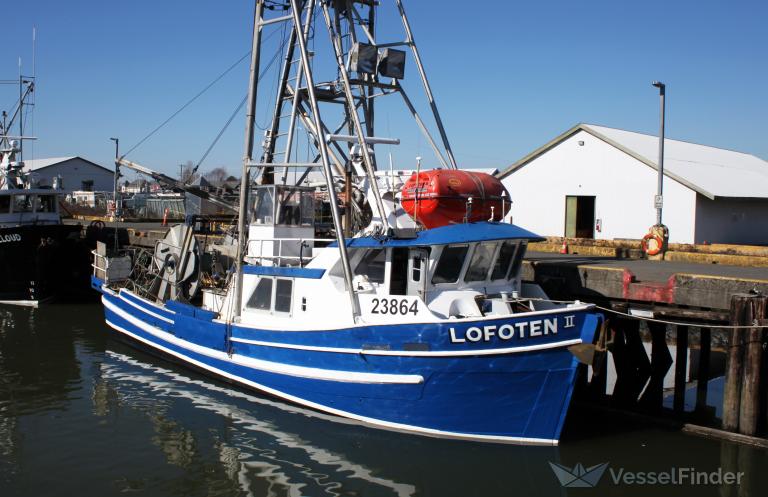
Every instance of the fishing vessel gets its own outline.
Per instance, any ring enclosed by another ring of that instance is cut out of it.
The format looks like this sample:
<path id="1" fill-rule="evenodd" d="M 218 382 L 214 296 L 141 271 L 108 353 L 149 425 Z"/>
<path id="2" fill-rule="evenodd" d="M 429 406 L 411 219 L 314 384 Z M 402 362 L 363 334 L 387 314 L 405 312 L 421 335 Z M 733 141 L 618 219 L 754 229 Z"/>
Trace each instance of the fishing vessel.
<path id="1" fill-rule="evenodd" d="M 34 306 L 51 298 L 71 283 L 71 271 L 76 265 L 81 226 L 62 224 L 59 209 L 59 197 L 62 193 L 58 183 L 53 185 L 40 185 L 34 175 L 24 170 L 24 163 L 20 158 L 22 140 L 31 138 L 11 135 L 15 121 L 21 118 L 24 101 L 33 90 L 35 83 L 20 79 L 21 98 L 10 118 L 4 113 L 4 121 L 0 126 L 0 273 L 0 303 Z M 80 254 L 85 256 L 84 274 L 87 283 L 87 249 Z"/>
<path id="2" fill-rule="evenodd" d="M 372 2 L 293 0 L 277 4 L 256 0 L 237 238 L 230 250 L 200 245 L 189 224 L 171 229 L 152 252 L 112 253 L 97 250 L 92 286 L 101 292 L 107 324 L 130 343 L 239 385 L 310 408 L 380 428 L 448 438 L 528 444 L 557 444 L 575 384 L 578 350 L 589 347 L 600 318 L 591 304 L 551 302 L 538 286 L 522 281 L 522 263 L 528 242 L 541 240 L 536 234 L 504 221 L 510 198 L 497 179 L 458 170 L 402 1 Z M 440 168 L 408 173 L 378 167 L 376 147 L 400 143 L 397 139 L 375 135 L 373 105 L 386 95 L 399 95 L 433 151 Z M 286 35 L 276 48 L 282 59 L 271 123 L 266 131 L 261 154 L 254 159 L 254 120 L 265 39 L 261 32 L 282 25 Z M 406 59 L 413 60 L 440 138 L 436 141 L 402 84 Z M 390 7 L 403 26 L 404 41 L 377 40 L 375 29 L 379 9 Z M 316 202 L 325 196 L 333 225 L 332 239 L 315 238 Z M 325 59 L 307 46 L 324 32 L 328 52 Z M 318 82 L 321 60 L 332 60 L 332 81 Z M 133 266 L 130 274 L 110 272 L 128 258 Z M 305 142 L 310 160 L 301 162 L 295 149 Z M 316 170 L 322 171 L 322 185 L 306 181 Z"/>

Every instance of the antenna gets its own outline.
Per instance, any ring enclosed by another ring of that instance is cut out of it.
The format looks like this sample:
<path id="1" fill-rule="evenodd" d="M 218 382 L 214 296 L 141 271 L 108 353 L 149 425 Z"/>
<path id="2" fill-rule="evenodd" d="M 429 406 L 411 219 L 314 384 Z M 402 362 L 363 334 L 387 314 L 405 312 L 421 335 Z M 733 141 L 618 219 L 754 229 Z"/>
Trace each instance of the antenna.
<path id="1" fill-rule="evenodd" d="M 36 54 L 36 28 L 37 27 L 33 26 L 32 31 L 32 78 L 34 78 L 36 74 L 35 68 Z"/>

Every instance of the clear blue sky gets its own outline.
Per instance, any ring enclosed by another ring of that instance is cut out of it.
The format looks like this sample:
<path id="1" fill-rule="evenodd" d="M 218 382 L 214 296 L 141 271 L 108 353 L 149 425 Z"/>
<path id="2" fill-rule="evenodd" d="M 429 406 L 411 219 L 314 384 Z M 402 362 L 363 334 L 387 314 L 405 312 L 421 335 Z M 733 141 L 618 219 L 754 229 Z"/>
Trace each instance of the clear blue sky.
<path id="1" fill-rule="evenodd" d="M 658 79 L 668 84 L 667 137 L 747 152 L 768 160 L 768 1 L 629 1 L 450 2 L 406 0 L 406 5 L 458 162 L 469 167 L 505 167 L 580 121 L 655 134 L 658 128 L 658 95 L 650 81 Z M 17 59 L 21 56 L 24 74 L 32 73 L 31 28 L 37 26 L 35 113 L 31 132 L 40 138 L 32 151 L 35 158 L 80 155 L 110 167 L 114 149 L 109 137 L 118 136 L 125 152 L 250 49 L 252 1 L 138 0 L 127 2 L 87 0 L 27 0 L 3 6 L 4 41 L 0 56 L 0 80 L 18 76 Z M 199 159 L 246 92 L 247 60 L 127 158 L 170 173 L 178 172 L 178 164 Z M 415 155 L 429 155 L 425 143 L 399 113 L 402 105 L 378 114 L 380 134 L 403 138 L 403 145 L 392 150 L 398 167 L 412 167 Z M 243 118 L 239 115 L 203 165 L 204 170 L 222 165 L 237 176 L 243 151 Z M 18 89 L 4 86 L 0 88 L 0 109 L 11 110 Z M 420 88 L 415 67 L 409 60 L 404 83 L 414 96 Z M 383 41 L 402 39 L 400 25 L 379 26 Z M 264 89 L 257 121 L 265 124 L 269 91 Z"/>

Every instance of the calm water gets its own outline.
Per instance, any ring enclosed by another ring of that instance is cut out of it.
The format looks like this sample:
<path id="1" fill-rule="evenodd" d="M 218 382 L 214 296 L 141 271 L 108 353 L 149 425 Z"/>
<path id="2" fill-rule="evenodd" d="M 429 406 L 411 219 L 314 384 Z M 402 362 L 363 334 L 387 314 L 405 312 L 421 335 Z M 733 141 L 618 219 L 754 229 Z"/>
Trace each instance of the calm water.
<path id="1" fill-rule="evenodd" d="M 450 496 L 649 495 L 765 495 L 768 490 L 768 452 L 684 435 L 672 430 L 624 424 L 623 420 L 593 418 L 585 413 L 572 413 L 559 448 L 522 447 L 447 441 L 384 432 L 352 425 L 239 390 L 142 353 L 115 341 L 103 324 L 100 305 L 55 305 L 35 310 L 0 307 L 0 496 L 106 496 L 127 494 L 141 496 Z M 549 467 L 550 460 L 572 468 L 578 462 L 590 467 L 608 461 L 612 471 L 666 471 L 673 467 L 694 467 L 698 471 L 732 470 L 745 472 L 740 487 L 721 485 L 699 486 L 661 486 L 615 485 L 608 470 L 596 489 L 563 489 Z"/>

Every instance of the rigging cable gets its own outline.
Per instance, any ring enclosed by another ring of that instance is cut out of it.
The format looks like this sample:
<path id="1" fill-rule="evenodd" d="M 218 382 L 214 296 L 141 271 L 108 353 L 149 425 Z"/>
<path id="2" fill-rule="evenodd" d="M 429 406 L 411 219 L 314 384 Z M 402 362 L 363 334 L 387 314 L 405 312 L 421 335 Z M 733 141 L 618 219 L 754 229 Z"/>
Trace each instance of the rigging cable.
<path id="1" fill-rule="evenodd" d="M 247 101 L 248 96 L 246 95 L 238 105 L 216 137 L 194 167 L 190 176 L 197 172 L 200 166 L 207 157 L 223 135 Z M 277 56 L 282 52 L 279 48 L 272 57 L 259 76 L 257 80 L 261 80 L 277 59 Z M 254 118 L 254 122 L 258 128 L 258 125 Z"/>
<path id="2" fill-rule="evenodd" d="M 676 321 L 666 320 L 642 316 L 637 315 L 613 309 L 595 304 L 591 304 L 597 309 L 627 318 L 676 326 L 686 326 L 709 329 L 737 330 L 760 329 L 768 329 L 768 324 L 760 324 L 759 320 L 755 319 L 751 325 L 716 325 L 701 323 Z M 539 298 L 523 298 L 518 300 L 539 301 L 560 304 L 571 304 L 575 301 L 558 300 Z"/>
<path id="3" fill-rule="evenodd" d="M 168 118 L 159 125 L 132 147 L 121 156 L 125 157 L 132 152 L 172 120 L 179 114 L 200 97 L 237 66 L 244 60 L 250 56 L 251 52 L 250 50 L 218 76 L 198 93 L 185 103 Z M 279 31 L 275 30 L 266 37 L 264 41 L 268 40 Z"/>

